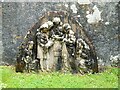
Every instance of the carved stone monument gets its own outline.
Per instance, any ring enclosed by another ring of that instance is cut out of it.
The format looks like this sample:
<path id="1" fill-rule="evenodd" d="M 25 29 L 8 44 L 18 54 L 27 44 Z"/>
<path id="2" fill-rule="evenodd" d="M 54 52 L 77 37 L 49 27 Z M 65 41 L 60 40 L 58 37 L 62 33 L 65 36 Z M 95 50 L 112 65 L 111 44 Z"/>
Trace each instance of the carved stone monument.
<path id="1" fill-rule="evenodd" d="M 26 70 L 30 71 L 33 70 L 37 70 L 37 71 L 41 70 L 42 72 L 46 71 L 50 72 L 55 71 L 60 71 L 65 73 L 67 72 L 76 73 L 80 73 L 82 74 L 91 72 L 92 73 L 97 73 L 98 71 L 98 66 L 96 54 L 95 49 L 89 36 L 87 36 L 87 34 L 83 28 L 74 17 L 75 16 L 70 16 L 67 12 L 61 11 L 56 11 L 52 12 L 48 12 L 43 15 L 39 20 L 28 32 L 23 42 L 20 47 L 19 53 L 17 58 L 16 71 L 18 72 L 22 72 Z M 76 33 L 77 29 L 79 33 Z M 38 63 L 34 63 L 35 60 Z M 79 37 L 75 36 L 77 35 L 81 37 Z M 25 63 L 20 63 L 23 62 Z M 68 18 L 69 16 L 69 20 Z"/>

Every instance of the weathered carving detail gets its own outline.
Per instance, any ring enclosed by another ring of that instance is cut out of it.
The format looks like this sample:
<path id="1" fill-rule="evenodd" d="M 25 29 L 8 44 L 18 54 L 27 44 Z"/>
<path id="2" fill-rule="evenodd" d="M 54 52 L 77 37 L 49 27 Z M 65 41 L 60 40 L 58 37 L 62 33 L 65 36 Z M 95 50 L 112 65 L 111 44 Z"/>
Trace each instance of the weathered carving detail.
<path id="1" fill-rule="evenodd" d="M 57 71 L 59 70 L 63 72 L 68 72 L 77 73 L 79 72 L 83 74 L 88 72 L 92 72 L 93 73 L 98 72 L 97 60 L 95 50 L 93 45 L 89 38 L 86 34 L 87 34 L 82 27 L 75 18 L 71 16 L 70 20 L 69 18 L 68 20 L 68 14 L 65 12 L 48 12 L 43 16 L 41 17 L 39 22 L 34 25 L 28 32 L 24 39 L 24 41 L 21 45 L 19 51 L 18 58 L 17 56 L 16 72 L 23 72 L 25 69 L 29 71 L 34 70 L 38 71 L 39 69 L 42 71 Z M 79 33 L 77 33 L 80 37 L 76 37 L 76 31 L 79 30 Z M 70 24 L 67 22 L 71 22 Z M 47 18 L 50 17 L 52 18 Z M 75 25 L 70 25 L 73 24 Z"/>

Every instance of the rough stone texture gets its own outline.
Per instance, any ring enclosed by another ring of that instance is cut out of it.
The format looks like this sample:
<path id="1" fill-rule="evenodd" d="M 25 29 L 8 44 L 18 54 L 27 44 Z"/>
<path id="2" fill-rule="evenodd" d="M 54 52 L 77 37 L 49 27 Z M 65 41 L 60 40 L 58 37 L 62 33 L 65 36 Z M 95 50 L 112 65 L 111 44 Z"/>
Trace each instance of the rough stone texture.
<path id="1" fill-rule="evenodd" d="M 98 58 L 98 59 L 102 59 L 105 64 L 109 64 L 110 63 L 109 59 L 111 55 L 115 56 L 119 54 L 118 45 L 118 18 L 117 7 L 116 7 L 118 3 L 117 2 L 105 3 L 93 3 L 89 5 L 80 5 L 77 3 L 75 3 L 78 10 L 77 14 L 73 14 L 72 11 L 71 9 L 70 11 L 70 5 L 74 4 L 73 3 L 66 3 L 67 4 L 68 4 L 68 8 L 64 7 L 65 3 L 60 3 L 46 2 L 47 3 L 41 2 L 28 2 L 30 3 L 24 2 L 23 3 L 17 2 L 3 2 L 2 5 L 2 10 L 0 7 L 0 16 L 3 16 L 0 18 L 0 22 L 2 18 L 2 21 L 0 26 L 0 59 L 2 56 L 2 61 L 8 63 L 13 64 L 15 61 L 15 57 L 18 51 L 18 48 L 17 48 L 21 43 L 28 30 L 29 29 L 36 23 L 41 15 L 48 11 L 61 10 L 66 10 L 70 12 L 70 14 L 75 16 L 80 15 L 79 19 L 78 17 L 79 22 L 83 25 L 84 29 L 86 30 L 93 41 L 94 46 L 95 46 Z M 86 15 L 86 11 L 91 10 L 94 5 L 98 5 L 97 6 L 102 12 L 102 18 L 104 20 L 97 25 L 91 25 L 87 23 Z M 109 22 L 110 23 L 109 25 L 105 25 L 105 22 Z M 2 26 L 2 31 L 1 29 Z"/>
<path id="2" fill-rule="evenodd" d="M 2 4 L 0 2 L 0 64 L 2 60 L 3 47 L 2 44 Z"/>

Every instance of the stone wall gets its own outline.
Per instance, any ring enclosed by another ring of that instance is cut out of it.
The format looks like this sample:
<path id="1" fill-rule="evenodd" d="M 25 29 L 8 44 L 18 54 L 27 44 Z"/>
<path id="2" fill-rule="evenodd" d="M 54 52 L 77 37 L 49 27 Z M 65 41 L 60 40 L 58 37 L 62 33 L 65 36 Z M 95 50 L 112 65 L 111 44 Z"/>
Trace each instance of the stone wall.
<path id="1" fill-rule="evenodd" d="M 0 4 L 0 64 L 2 60 L 3 47 L 2 44 L 2 4 Z"/>
<path id="2" fill-rule="evenodd" d="M 77 3 L 62 3 L 46 2 L 3 2 L 0 6 L 0 17 L 0 21 L 2 21 L 0 27 L 0 60 L 2 56 L 2 62 L 0 62 L 1 64 L 5 63 L 3 62 L 11 64 L 15 63 L 15 57 L 18 51 L 18 47 L 21 43 L 28 30 L 37 22 L 41 15 L 48 11 L 61 10 L 67 10 L 70 14 L 76 16 L 80 16 L 78 17 L 77 17 L 79 21 L 87 32 L 93 41 L 94 46 L 95 46 L 98 58 L 98 60 L 102 60 L 105 64 L 110 64 L 110 60 L 109 60 L 111 55 L 115 56 L 119 54 L 118 45 L 118 23 L 117 2 L 110 2 L 104 3 L 106 2 L 97 3 L 93 3 L 86 5 L 81 5 Z M 101 12 L 102 11 L 101 15 L 103 20 L 99 23 L 96 25 L 90 25 L 87 21 L 86 15 L 86 11 L 91 10 L 94 5 L 98 5 L 97 6 Z M 77 13 L 73 13 L 70 7 L 73 4 L 75 4 L 77 8 Z M 105 23 L 108 22 L 108 24 Z"/>

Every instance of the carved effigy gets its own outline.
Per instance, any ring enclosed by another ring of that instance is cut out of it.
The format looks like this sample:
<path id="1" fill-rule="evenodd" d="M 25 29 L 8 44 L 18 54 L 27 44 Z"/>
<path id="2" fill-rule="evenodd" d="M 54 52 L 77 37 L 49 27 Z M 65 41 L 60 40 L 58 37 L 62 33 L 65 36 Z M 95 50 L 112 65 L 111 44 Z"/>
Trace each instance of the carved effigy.
<path id="1" fill-rule="evenodd" d="M 81 33 L 85 33 L 83 29 L 80 29 L 80 37 L 76 37 L 76 33 L 71 24 L 68 23 L 68 21 L 65 21 L 67 17 L 68 16 L 64 16 L 66 17 L 64 20 L 62 19 L 60 14 L 64 14 L 66 15 L 66 13 L 62 12 L 49 12 L 48 14 L 41 18 L 41 22 L 36 23 L 35 27 L 33 27 L 30 32 L 30 29 L 24 39 L 24 43 L 20 46 L 19 53 L 17 59 L 16 71 L 18 72 L 20 71 L 27 70 L 28 72 L 32 70 L 37 70 L 37 71 L 41 70 L 42 72 L 47 71 L 47 72 L 56 71 L 60 71 L 65 73 L 68 72 L 74 73 L 78 73 L 80 72 L 82 74 L 92 72 L 92 73 L 97 72 L 97 65 L 95 65 L 96 58 L 94 48 L 88 37 L 84 34 L 82 35 Z M 48 20 L 45 19 L 45 16 L 52 16 L 52 19 Z M 21 61 L 25 63 L 22 68 L 22 70 L 19 65 L 20 65 Z M 81 27 L 78 22 L 77 24 L 76 22 L 76 27 Z"/>

